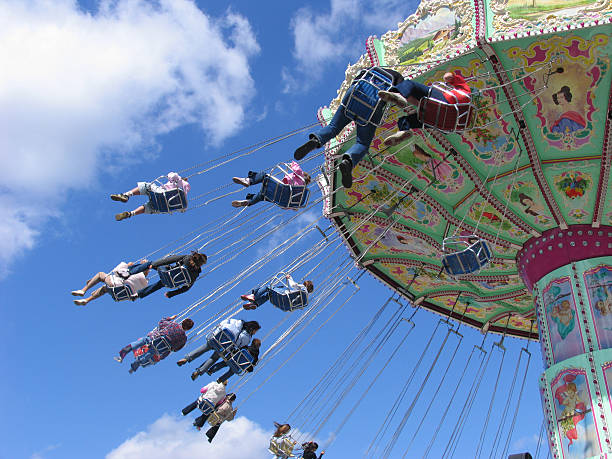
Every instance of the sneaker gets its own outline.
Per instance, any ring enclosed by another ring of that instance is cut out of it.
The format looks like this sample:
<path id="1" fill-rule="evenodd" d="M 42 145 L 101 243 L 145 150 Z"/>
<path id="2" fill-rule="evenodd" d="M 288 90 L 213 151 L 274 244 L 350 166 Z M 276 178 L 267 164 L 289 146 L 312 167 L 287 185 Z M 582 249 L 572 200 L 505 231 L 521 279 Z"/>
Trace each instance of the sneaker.
<path id="1" fill-rule="evenodd" d="M 192 381 L 196 381 L 194 380 L 197 379 L 200 375 L 197 370 L 193 372 L 191 376 Z"/>
<path id="2" fill-rule="evenodd" d="M 241 299 L 245 301 L 252 301 L 254 300 L 254 296 L 251 294 L 243 294 L 245 295 L 241 295 Z"/>
<path id="3" fill-rule="evenodd" d="M 388 137 L 384 140 L 384 144 L 388 146 L 395 146 L 399 144 L 408 139 L 412 135 L 410 131 L 398 131 L 398 132 Z"/>
<path id="4" fill-rule="evenodd" d="M 249 187 L 250 185 L 250 180 L 249 178 L 233 177 L 233 179 L 232 179 L 234 183 L 241 185 L 245 187 Z"/>
<path id="5" fill-rule="evenodd" d="M 352 164 L 350 160 L 346 158 L 341 161 L 339 167 L 342 178 L 342 185 L 347 189 L 352 187 Z"/>
<path id="6" fill-rule="evenodd" d="M 79 296 L 81 297 L 85 295 L 85 292 L 82 290 L 76 290 L 71 292 L 71 294 L 74 296 Z"/>
<path id="7" fill-rule="evenodd" d="M 244 309 L 247 310 L 253 310 L 257 308 L 257 305 L 254 303 L 245 303 L 243 306 Z"/>
<path id="8" fill-rule="evenodd" d="M 115 360 L 120 363 L 122 363 L 123 359 L 123 358 L 116 356 L 114 356 L 114 360 Z"/>
<path id="9" fill-rule="evenodd" d="M 82 299 L 78 300 L 74 300 L 74 304 L 78 306 L 85 306 L 87 304 L 86 300 Z"/>
<path id="10" fill-rule="evenodd" d="M 395 92 L 385 91 L 379 91 L 378 94 L 379 97 L 382 101 L 390 103 L 402 108 L 406 108 L 409 104 L 407 100 L 400 94 Z"/>
<path id="11" fill-rule="evenodd" d="M 187 359 L 183 358 L 176 362 L 179 367 L 187 363 Z"/>
<path id="12" fill-rule="evenodd" d="M 113 201 L 119 201 L 124 203 L 128 202 L 129 198 L 129 195 L 125 194 L 121 193 L 123 194 L 111 194 L 110 197 Z"/>
<path id="13" fill-rule="evenodd" d="M 302 159 L 311 151 L 321 146 L 319 142 L 315 137 L 311 137 L 308 141 L 296 149 L 294 153 L 294 159 L 298 161 Z"/>
<path id="14" fill-rule="evenodd" d="M 119 221 L 130 218 L 131 217 L 131 213 L 127 211 L 123 212 L 122 212 L 115 215 L 115 219 L 118 221 Z"/>
<path id="15" fill-rule="evenodd" d="M 237 208 L 240 207 L 244 207 L 249 205 L 249 201 L 245 200 L 234 200 L 236 201 L 232 201 L 232 206 Z"/>

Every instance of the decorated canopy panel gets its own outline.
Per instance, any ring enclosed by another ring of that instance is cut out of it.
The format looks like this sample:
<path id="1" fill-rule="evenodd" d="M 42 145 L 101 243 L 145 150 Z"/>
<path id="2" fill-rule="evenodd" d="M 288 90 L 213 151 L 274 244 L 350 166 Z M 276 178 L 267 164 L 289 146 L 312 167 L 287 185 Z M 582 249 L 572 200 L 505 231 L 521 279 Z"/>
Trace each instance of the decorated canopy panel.
<path id="1" fill-rule="evenodd" d="M 384 139 L 397 131 L 397 120 L 406 112 L 390 106 L 367 155 L 353 170 L 353 187 L 341 189 L 339 172 L 327 174 L 330 195 L 325 211 L 339 229 L 358 262 L 380 280 L 426 308 L 474 326 L 522 337 L 537 337 L 532 296 L 519 276 L 515 259 L 524 242 L 552 228 L 566 228 L 574 224 L 612 225 L 612 203 L 608 184 L 611 158 L 610 65 L 612 22 L 610 2 L 493 0 L 485 2 L 423 2 L 417 12 L 400 25 L 398 30 L 368 41 L 368 53 L 350 69 L 336 99 L 319 113 L 322 124 L 328 122 L 358 69 L 371 65 L 389 66 L 427 85 L 440 80 L 445 72 L 458 72 L 470 81 L 476 113 L 472 127 L 464 132 L 445 134 L 434 129 L 415 129 L 409 139 L 394 147 L 385 146 Z M 479 272 L 453 279 L 442 271 L 442 243 L 448 236 L 475 235 L 488 243 L 493 253 L 491 263 Z M 333 171 L 340 155 L 352 145 L 354 126 L 350 125 L 331 145 L 326 158 L 327 171 Z"/>

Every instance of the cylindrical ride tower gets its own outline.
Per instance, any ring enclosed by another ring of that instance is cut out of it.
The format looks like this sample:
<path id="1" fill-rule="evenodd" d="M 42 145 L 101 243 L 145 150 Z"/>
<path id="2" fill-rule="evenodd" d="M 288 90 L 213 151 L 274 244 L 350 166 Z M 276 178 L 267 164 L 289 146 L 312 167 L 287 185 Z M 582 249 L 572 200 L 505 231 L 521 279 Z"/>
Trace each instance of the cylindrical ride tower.
<path id="1" fill-rule="evenodd" d="M 517 264 L 523 280 L 534 296 L 545 370 L 540 379 L 540 389 L 552 458 L 577 458 L 598 457 L 602 454 L 612 453 L 612 402 L 610 395 L 612 384 L 612 226 L 595 228 L 590 225 L 574 225 L 566 229 L 552 229 L 528 241 L 517 255 Z"/>

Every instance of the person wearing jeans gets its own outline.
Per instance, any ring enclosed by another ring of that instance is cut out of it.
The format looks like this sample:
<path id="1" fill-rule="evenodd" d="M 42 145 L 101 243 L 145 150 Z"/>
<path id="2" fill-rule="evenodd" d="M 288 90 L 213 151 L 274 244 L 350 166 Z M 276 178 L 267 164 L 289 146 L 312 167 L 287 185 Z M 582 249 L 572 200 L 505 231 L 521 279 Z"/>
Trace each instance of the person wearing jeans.
<path id="1" fill-rule="evenodd" d="M 249 344 L 253 335 L 261 328 L 257 321 L 245 321 L 238 319 L 226 319 L 220 323 L 212 333 L 207 336 L 206 343 L 194 350 L 186 354 L 184 358 L 177 361 L 177 365 L 181 366 L 196 359 L 205 353 L 214 350 L 211 344 L 212 336 L 219 332 L 220 330 L 225 329 L 231 332 L 235 339 L 234 343 L 236 347 L 240 348 Z M 192 373 L 191 378 L 193 380 L 207 371 L 221 356 L 218 352 L 214 351 L 210 357 Z"/>
<path id="2" fill-rule="evenodd" d="M 243 306 L 244 309 L 249 310 L 255 309 L 269 300 L 271 287 L 266 284 L 264 284 L 252 290 L 251 294 L 241 295 L 241 299 L 248 301 Z M 282 294 L 290 294 L 296 291 L 302 290 L 308 294 L 313 292 L 314 288 L 312 281 L 308 280 L 305 281 L 301 284 L 296 283 L 288 273 L 285 277 L 289 285 L 289 289 L 279 286 L 272 288 Z"/>
<path id="3" fill-rule="evenodd" d="M 150 332 L 144 337 L 137 340 L 127 345 L 119 351 L 119 357 L 114 358 L 120 363 L 124 360 L 128 353 L 137 351 L 146 346 L 150 346 L 144 352 L 137 356 L 135 360 L 131 365 L 130 373 L 135 372 L 139 367 L 154 364 L 167 357 L 171 352 L 175 352 L 183 348 L 187 340 L 186 331 L 192 328 L 195 322 L 188 318 L 183 320 L 180 324 L 174 321 L 177 315 L 170 317 L 161 319 L 157 327 Z M 160 351 L 151 345 L 156 341 L 160 341 L 161 338 L 170 347 L 158 352 Z"/>
<path id="4" fill-rule="evenodd" d="M 302 170 L 298 163 L 293 162 L 288 165 L 292 172 L 286 173 L 282 180 L 282 182 L 289 185 L 304 186 L 308 185 L 310 183 L 311 179 L 310 175 Z M 247 178 L 237 177 L 233 177 L 233 182 L 247 187 L 253 185 L 262 183 L 269 174 L 262 172 L 249 171 Z M 255 194 L 247 194 L 245 200 L 238 200 L 232 201 L 232 206 L 237 207 L 250 206 L 262 201 L 264 197 L 263 185 L 259 192 Z"/>
<path id="5" fill-rule="evenodd" d="M 371 121 L 364 126 L 356 123 L 356 138 L 355 143 L 343 156 L 339 166 L 342 176 L 342 183 L 345 188 L 352 188 L 352 169 L 367 153 L 374 137 L 377 126 L 381 121 L 384 109 L 384 104 L 380 104 L 372 116 Z M 309 135 L 309 140 L 295 151 L 294 158 L 300 160 L 313 150 L 322 146 L 338 135 L 353 120 L 347 116 L 345 111 L 346 107 L 359 79 L 363 76 L 368 69 L 364 69 L 358 74 L 342 99 L 342 105 L 339 107 L 328 125 Z M 381 70 L 392 75 L 392 85 L 396 85 L 403 81 L 403 77 L 400 73 L 390 69 Z"/>
<path id="6" fill-rule="evenodd" d="M 253 363 L 245 370 L 248 372 L 253 372 L 254 367 L 258 360 L 261 343 L 260 339 L 253 339 L 250 345 L 244 347 L 249 353 L 253 358 Z M 216 372 L 224 368 L 229 366 L 225 361 L 221 361 L 214 364 L 207 370 L 207 374 L 211 375 Z M 230 367 L 226 372 L 217 379 L 218 382 L 223 382 L 228 380 L 231 376 L 235 374 L 233 370 Z"/>

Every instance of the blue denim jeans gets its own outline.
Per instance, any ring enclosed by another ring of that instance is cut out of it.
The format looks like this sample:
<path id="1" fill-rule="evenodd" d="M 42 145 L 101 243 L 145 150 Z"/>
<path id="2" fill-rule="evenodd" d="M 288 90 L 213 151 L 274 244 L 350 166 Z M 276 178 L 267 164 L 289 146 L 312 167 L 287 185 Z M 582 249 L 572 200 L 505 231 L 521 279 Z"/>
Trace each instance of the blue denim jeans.
<path id="1" fill-rule="evenodd" d="M 151 261 L 146 261 L 144 262 L 135 264 L 128 268 L 129 274 L 132 275 L 146 271 L 151 265 Z"/>
<path id="2" fill-rule="evenodd" d="M 251 291 L 254 297 L 254 301 L 253 302 L 258 306 L 262 305 L 264 303 L 269 300 L 269 288 L 267 285 L 263 285 Z"/>
<path id="3" fill-rule="evenodd" d="M 157 282 L 148 285 L 137 292 L 139 298 L 143 298 L 156 291 L 160 289 L 164 286 L 163 282 L 159 279 Z"/>
<path id="4" fill-rule="evenodd" d="M 131 364 L 131 372 L 135 371 L 141 366 L 151 363 L 155 363 L 153 360 L 154 350 L 150 349 L 150 350 L 143 354 L 137 357 Z M 147 335 L 133 342 L 129 345 L 131 349 L 129 350 L 134 351 L 145 345 L 150 344 L 151 340 Z"/>
<path id="5" fill-rule="evenodd" d="M 377 126 L 372 123 L 379 123 L 382 117 L 382 104 L 378 113 L 373 116 L 372 122 L 364 126 L 356 125 L 356 140 L 354 145 L 350 147 L 344 156 L 349 156 L 351 160 L 353 167 L 367 154 L 370 145 L 374 137 Z M 309 135 L 312 138 L 316 138 L 322 146 L 338 135 L 352 120 L 346 116 L 345 107 L 356 85 L 352 85 L 345 95 L 342 101 L 342 106 L 337 110 L 329 124 L 318 131 Z"/>
<path id="6" fill-rule="evenodd" d="M 207 352 L 214 349 L 209 345 L 208 341 L 206 341 L 206 343 L 192 351 L 186 354 L 184 358 L 189 362 L 199 357 L 206 352 Z"/>
<path id="7" fill-rule="evenodd" d="M 222 369 L 223 368 L 228 366 L 226 362 L 224 361 L 216 363 L 209 368 L 210 373 L 214 373 Z M 228 369 L 228 371 L 219 377 L 217 381 L 222 383 L 223 382 L 230 378 L 231 376 L 235 374 L 231 369 Z"/>
<path id="8" fill-rule="evenodd" d="M 249 171 L 248 176 L 250 180 L 250 185 L 258 184 L 263 182 L 264 178 L 268 175 L 264 172 L 259 172 Z M 258 192 L 259 193 L 253 194 L 247 194 L 246 198 L 249 202 L 249 206 L 256 204 L 264 199 L 263 189 Z"/>
<path id="9" fill-rule="evenodd" d="M 400 82 L 396 87 L 400 94 L 406 98 L 409 97 L 413 97 L 418 100 L 428 96 L 430 89 L 430 87 L 421 83 L 411 80 L 405 80 Z M 438 100 L 446 101 L 443 94 L 440 90 L 431 87 L 431 97 Z"/>

